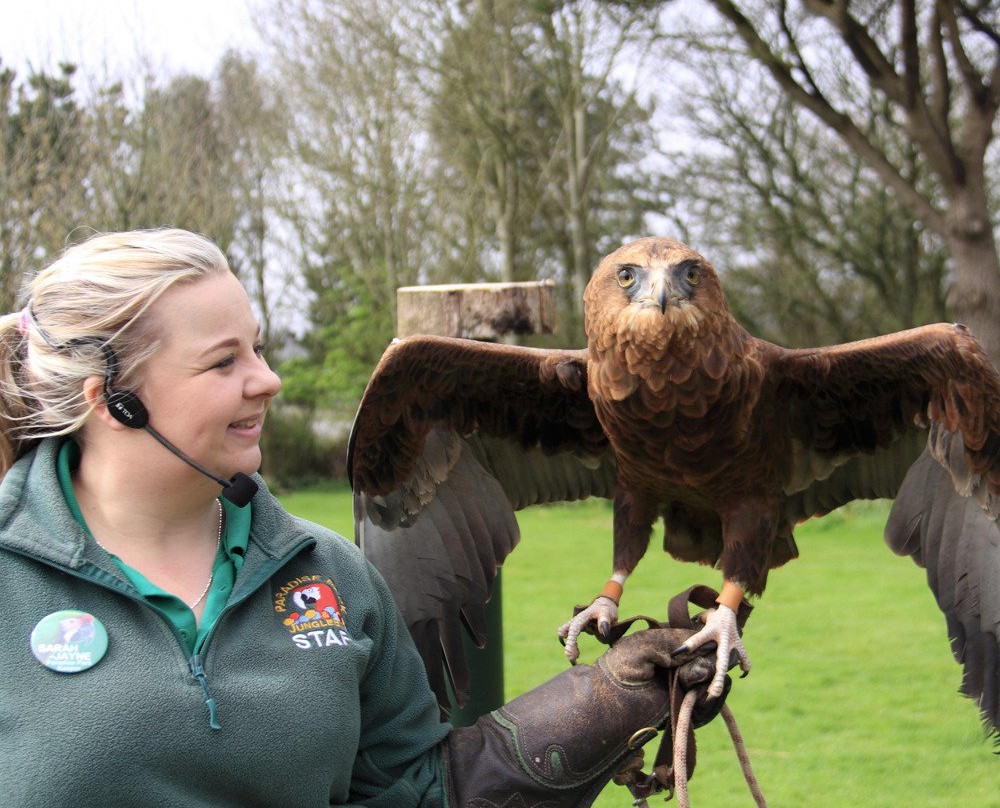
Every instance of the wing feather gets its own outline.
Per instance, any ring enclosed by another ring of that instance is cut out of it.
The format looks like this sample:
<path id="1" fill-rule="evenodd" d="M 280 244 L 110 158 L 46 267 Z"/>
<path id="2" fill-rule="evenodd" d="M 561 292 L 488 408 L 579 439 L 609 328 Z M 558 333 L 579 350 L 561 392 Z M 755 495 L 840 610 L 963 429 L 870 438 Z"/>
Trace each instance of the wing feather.
<path id="1" fill-rule="evenodd" d="M 920 454 L 927 443 L 922 431 L 910 430 L 903 433 L 886 447 L 869 454 L 862 454 L 847 459 L 826 476 L 816 478 L 798 490 L 786 491 L 785 514 L 790 524 L 797 524 L 809 518 L 822 516 L 856 499 L 893 498 L 912 463 Z"/>
<path id="2" fill-rule="evenodd" d="M 988 515 L 973 499 L 957 493 L 947 471 L 926 451 L 913 465 L 898 492 L 885 529 L 886 542 L 896 554 L 911 556 L 918 565 L 926 569 L 928 583 L 945 618 L 953 654 L 963 668 L 961 692 L 976 701 L 987 730 L 1000 743 L 1000 529 L 996 520 Z"/>
<path id="3" fill-rule="evenodd" d="M 386 494 L 410 479 L 424 450 L 424 440 L 432 425 L 447 427 L 461 436 L 477 432 L 511 440 L 527 449 L 539 447 L 552 453 L 570 451 L 582 455 L 602 456 L 607 450 L 607 441 L 586 392 L 587 351 L 546 350 L 485 343 L 472 340 L 420 336 L 396 341 L 385 351 L 368 384 L 356 418 L 349 445 L 348 470 L 353 488 L 369 494 Z"/>

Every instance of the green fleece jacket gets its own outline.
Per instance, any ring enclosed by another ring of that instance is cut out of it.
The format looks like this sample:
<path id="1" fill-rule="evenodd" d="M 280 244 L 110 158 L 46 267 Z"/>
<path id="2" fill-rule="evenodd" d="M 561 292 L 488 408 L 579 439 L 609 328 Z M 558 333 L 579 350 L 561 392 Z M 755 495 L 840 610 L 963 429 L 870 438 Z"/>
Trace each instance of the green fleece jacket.
<path id="1" fill-rule="evenodd" d="M 0 804 L 8 808 L 91 808 L 270 806 L 437 806 L 445 804 L 440 743 L 450 728 L 441 722 L 420 660 L 384 582 L 353 545 L 336 534 L 287 514 L 263 486 L 252 501 L 252 524 L 245 560 L 227 605 L 198 656 L 191 659 L 173 628 L 141 598 L 108 554 L 87 537 L 67 508 L 56 477 L 57 440 L 47 440 L 13 466 L 0 484 L 0 660 Z M 38 621 L 60 610 L 79 610 L 94 616 L 108 631 L 107 653 L 95 666 L 75 673 L 59 673 L 40 664 L 29 640 Z"/>

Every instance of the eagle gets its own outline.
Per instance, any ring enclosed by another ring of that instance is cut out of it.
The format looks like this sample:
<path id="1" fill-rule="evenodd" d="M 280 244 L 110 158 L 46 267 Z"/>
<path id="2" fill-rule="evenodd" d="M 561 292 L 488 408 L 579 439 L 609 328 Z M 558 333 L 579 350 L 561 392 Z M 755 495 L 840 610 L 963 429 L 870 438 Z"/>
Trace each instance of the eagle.
<path id="1" fill-rule="evenodd" d="M 418 335 L 392 342 L 379 361 L 363 394 L 348 445 L 348 472 L 354 494 L 356 540 L 388 582 L 424 660 L 431 684 L 445 707 L 450 689 L 461 704 L 471 685 L 462 647 L 463 630 L 480 646 L 486 641 L 485 610 L 497 569 L 520 539 L 514 512 L 529 505 L 597 496 L 613 500 L 613 564 L 607 585 L 558 630 L 570 661 L 578 656 L 581 631 L 605 632 L 615 620 L 626 581 L 648 549 L 654 526 L 662 520 L 664 549 L 678 560 L 715 566 L 722 578 L 718 607 L 707 611 L 704 627 L 685 644 L 688 650 L 715 641 L 718 666 L 709 692 L 720 694 L 732 654 L 745 673 L 751 666 L 735 617 L 743 599 L 764 593 L 769 571 L 797 556 L 793 527 L 856 499 L 897 498 L 886 531 L 891 548 L 922 563 L 948 621 L 954 654 L 964 666 L 963 690 L 978 701 L 985 724 L 1000 728 L 1000 543 L 1000 375 L 973 335 L 963 325 L 935 324 L 840 345 L 793 350 L 753 337 L 733 317 L 715 269 L 703 256 L 672 238 L 648 237 L 628 243 L 601 259 L 584 292 L 586 349 L 542 349 Z"/>

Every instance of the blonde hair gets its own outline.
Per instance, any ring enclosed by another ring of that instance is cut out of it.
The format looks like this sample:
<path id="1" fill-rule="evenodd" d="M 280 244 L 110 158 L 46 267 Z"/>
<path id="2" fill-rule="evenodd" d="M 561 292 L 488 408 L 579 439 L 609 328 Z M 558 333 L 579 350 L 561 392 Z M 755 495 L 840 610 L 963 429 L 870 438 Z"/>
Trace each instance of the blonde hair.
<path id="1" fill-rule="evenodd" d="M 223 252 L 207 238 L 178 228 L 100 234 L 67 249 L 59 258 L 30 281 L 24 310 L 0 317 L 0 476 L 39 439 L 78 431 L 92 409 L 82 393 L 85 378 L 107 374 L 107 349 L 112 350 L 117 362 L 116 387 L 131 390 L 139 384 L 139 367 L 157 349 L 158 341 L 147 311 L 172 286 L 230 270 Z"/>

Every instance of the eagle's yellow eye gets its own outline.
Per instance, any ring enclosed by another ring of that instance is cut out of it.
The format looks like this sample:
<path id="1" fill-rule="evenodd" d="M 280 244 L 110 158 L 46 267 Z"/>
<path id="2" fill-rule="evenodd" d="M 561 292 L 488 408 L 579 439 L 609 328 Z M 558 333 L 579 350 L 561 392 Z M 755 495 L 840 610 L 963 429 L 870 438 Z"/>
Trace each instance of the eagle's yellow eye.
<path id="1" fill-rule="evenodd" d="M 635 274 L 632 269 L 625 267 L 618 270 L 617 277 L 619 285 L 623 288 L 628 288 L 635 283 Z"/>
<path id="2" fill-rule="evenodd" d="M 691 285 L 697 285 L 700 281 L 700 273 L 699 269 L 696 265 L 692 265 L 687 269 L 686 278 Z"/>

